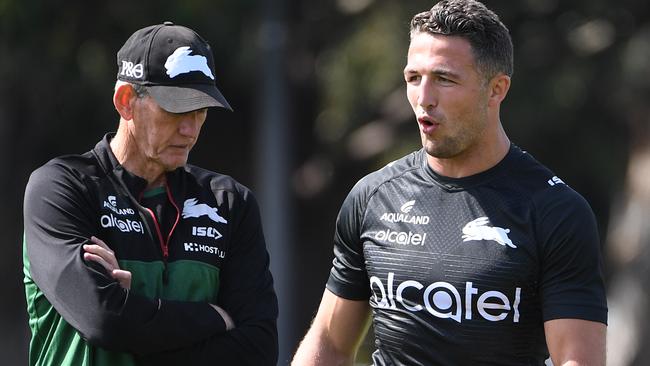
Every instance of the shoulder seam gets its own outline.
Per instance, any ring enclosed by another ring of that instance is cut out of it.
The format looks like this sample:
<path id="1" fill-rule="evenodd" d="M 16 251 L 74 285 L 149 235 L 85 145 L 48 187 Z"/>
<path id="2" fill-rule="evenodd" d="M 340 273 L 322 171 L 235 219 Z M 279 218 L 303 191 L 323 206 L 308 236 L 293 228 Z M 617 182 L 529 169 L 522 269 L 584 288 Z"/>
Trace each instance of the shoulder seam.
<path id="1" fill-rule="evenodd" d="M 368 204 L 370 200 L 377 192 L 380 188 L 382 186 L 393 180 L 397 179 L 408 173 L 409 173 L 420 168 L 418 164 L 411 167 L 391 176 L 384 180 L 375 187 L 372 190 L 368 195 L 368 196 L 364 203 L 363 217 L 361 224 L 362 227 L 366 219 Z"/>

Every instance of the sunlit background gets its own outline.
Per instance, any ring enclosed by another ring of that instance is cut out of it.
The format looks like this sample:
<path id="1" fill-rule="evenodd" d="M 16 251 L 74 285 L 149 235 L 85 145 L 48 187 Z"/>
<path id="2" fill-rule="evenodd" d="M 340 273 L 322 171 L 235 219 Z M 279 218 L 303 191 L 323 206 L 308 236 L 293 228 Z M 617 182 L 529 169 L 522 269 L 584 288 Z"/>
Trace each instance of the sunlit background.
<path id="1" fill-rule="evenodd" d="M 321 1 L 258 0 L 112 1 L 108 2 L 0 0 L 0 210 L 0 230 L 2 234 L 0 322 L 0 353 L 3 365 L 26 365 L 29 338 L 22 281 L 22 195 L 30 172 L 56 155 L 89 151 L 105 132 L 116 130 L 118 116 L 110 102 L 117 69 L 115 53 L 134 30 L 167 20 L 193 28 L 211 43 L 215 54 L 217 83 L 236 111 L 211 111 L 190 162 L 231 176 L 253 189 L 260 200 L 280 305 L 280 365 L 286 365 L 316 311 L 331 264 L 334 221 L 341 202 L 354 183 L 365 174 L 419 147 L 417 127 L 406 100 L 402 74 L 408 42 L 408 24 L 413 14 L 430 8 L 436 1 L 341 0 Z M 645 315 L 649 306 L 650 234 L 650 1 L 554 0 L 499 1 L 485 1 L 511 30 L 515 48 L 515 72 L 510 92 L 502 107 L 502 120 L 510 139 L 548 166 L 590 202 L 598 220 L 605 258 L 610 310 L 608 365 L 646 365 L 650 363 L 650 323 Z M 365 341 L 358 362 L 367 365 L 373 342 Z"/>

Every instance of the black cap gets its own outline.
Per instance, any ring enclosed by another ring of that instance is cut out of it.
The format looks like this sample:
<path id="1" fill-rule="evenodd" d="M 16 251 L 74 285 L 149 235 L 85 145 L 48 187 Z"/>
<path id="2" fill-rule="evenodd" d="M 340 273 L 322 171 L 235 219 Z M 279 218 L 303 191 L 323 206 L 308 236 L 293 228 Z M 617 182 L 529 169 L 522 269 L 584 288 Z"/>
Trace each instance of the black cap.
<path id="1" fill-rule="evenodd" d="M 117 54 L 118 71 L 117 80 L 146 86 L 150 94 L 163 109 L 173 113 L 182 113 L 209 107 L 221 107 L 232 110 L 229 104 L 216 86 L 215 81 L 214 61 L 211 49 L 208 43 L 194 31 L 186 27 L 167 22 L 138 30 L 127 40 Z"/>

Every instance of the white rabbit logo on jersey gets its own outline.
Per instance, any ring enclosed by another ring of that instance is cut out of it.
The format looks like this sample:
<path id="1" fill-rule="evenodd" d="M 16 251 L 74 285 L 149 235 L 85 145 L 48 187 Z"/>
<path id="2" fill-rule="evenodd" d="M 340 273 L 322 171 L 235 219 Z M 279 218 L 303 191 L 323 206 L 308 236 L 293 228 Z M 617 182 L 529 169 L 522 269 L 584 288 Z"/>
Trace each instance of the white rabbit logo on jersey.
<path id="1" fill-rule="evenodd" d="M 464 225 L 462 231 L 463 235 L 462 236 L 464 242 L 474 240 L 478 241 L 483 240 L 495 241 L 500 244 L 506 246 L 506 245 L 512 248 L 517 248 L 510 239 L 507 234 L 511 231 L 505 228 L 488 226 L 489 220 L 487 217 L 480 217 Z"/>
<path id="2" fill-rule="evenodd" d="M 183 218 L 198 217 L 206 215 L 213 221 L 217 223 L 222 223 L 227 224 L 227 220 L 221 216 L 217 212 L 217 208 L 210 207 L 209 205 L 201 203 L 200 204 L 196 198 L 192 198 L 184 201 L 184 205 L 182 215 Z"/>
<path id="3" fill-rule="evenodd" d="M 167 59 L 164 65 L 170 78 L 174 78 L 175 76 L 193 71 L 200 71 L 213 80 L 215 79 L 208 65 L 206 57 L 199 55 L 189 55 L 192 51 L 189 46 L 184 46 L 176 49 Z"/>

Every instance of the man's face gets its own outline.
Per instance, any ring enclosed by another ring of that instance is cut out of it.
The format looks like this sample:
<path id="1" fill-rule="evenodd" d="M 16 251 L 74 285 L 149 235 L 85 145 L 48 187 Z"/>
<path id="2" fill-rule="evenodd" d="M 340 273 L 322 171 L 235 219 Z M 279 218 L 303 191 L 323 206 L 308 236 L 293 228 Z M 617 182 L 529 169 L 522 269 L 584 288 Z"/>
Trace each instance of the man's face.
<path id="1" fill-rule="evenodd" d="M 459 37 L 453 36 L 434 35 L 420 32 L 413 34 L 408 53 L 408 59 L 404 74 L 407 85 L 407 97 L 416 116 L 424 149 L 431 156 L 442 159 L 459 158 L 478 148 L 488 121 L 487 107 L 488 103 L 487 88 L 483 78 L 478 72 L 469 42 Z"/>
<path id="2" fill-rule="evenodd" d="M 189 153 L 199 137 L 200 131 L 207 115 L 207 109 L 202 109 L 185 113 L 170 113 L 161 108 L 151 96 L 136 99 L 134 111 L 132 136 L 135 138 L 141 158 L 144 158 L 145 164 L 162 167 L 164 171 L 170 171 L 186 164 Z"/>

